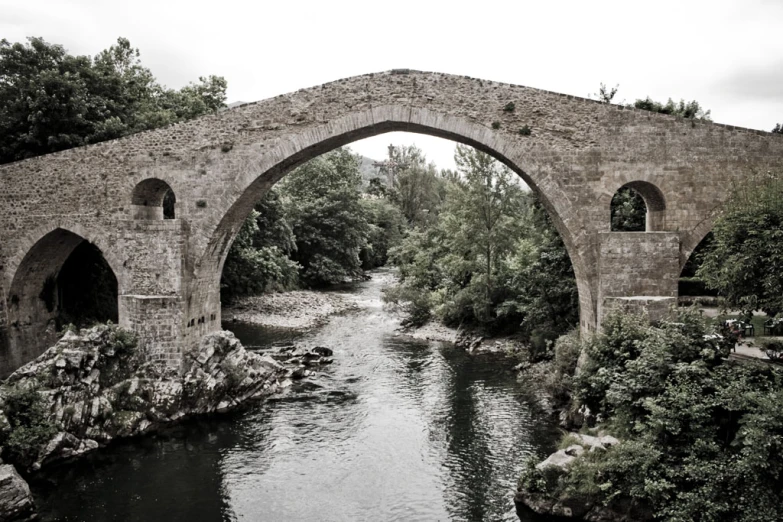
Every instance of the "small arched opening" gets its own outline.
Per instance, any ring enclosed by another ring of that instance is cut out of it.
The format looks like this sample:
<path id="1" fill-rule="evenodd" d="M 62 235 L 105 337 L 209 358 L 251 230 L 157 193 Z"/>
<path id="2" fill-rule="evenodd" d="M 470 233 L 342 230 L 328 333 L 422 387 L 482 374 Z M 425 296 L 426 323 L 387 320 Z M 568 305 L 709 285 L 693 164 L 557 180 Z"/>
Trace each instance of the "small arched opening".
<path id="1" fill-rule="evenodd" d="M 611 231 L 626 232 L 641 232 L 660 231 L 664 229 L 664 222 L 665 200 L 660 190 L 652 184 L 644 181 L 635 181 L 623 185 L 615 194 L 611 202 Z"/>
<path id="2" fill-rule="evenodd" d="M 134 219 L 147 220 L 175 219 L 176 196 L 170 186 L 165 181 L 155 178 L 148 178 L 138 183 L 134 188 L 131 201 L 132 216 Z"/>

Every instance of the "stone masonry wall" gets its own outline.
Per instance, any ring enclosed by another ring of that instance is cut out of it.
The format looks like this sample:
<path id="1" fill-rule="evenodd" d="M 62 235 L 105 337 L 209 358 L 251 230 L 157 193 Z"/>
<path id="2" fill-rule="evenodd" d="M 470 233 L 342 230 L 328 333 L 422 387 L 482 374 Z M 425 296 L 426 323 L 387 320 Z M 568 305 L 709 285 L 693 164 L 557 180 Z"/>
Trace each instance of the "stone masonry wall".
<path id="1" fill-rule="evenodd" d="M 680 241 L 679 234 L 675 232 L 604 232 L 600 234 L 600 246 L 599 323 L 604 314 L 609 299 L 613 302 L 612 307 L 657 309 L 667 307 L 676 301 L 680 271 Z M 633 302 L 617 303 L 618 298 L 624 299 L 633 298 Z"/>
<path id="2" fill-rule="evenodd" d="M 783 170 L 783 136 L 711 123 L 686 120 L 530 88 L 443 74 L 400 70 L 349 78 L 246 105 L 149 132 L 0 166 L 0 254 L 3 297 L 6 309 L 14 290 L 11 285 L 27 251 L 48 232 L 59 225 L 97 244 L 118 276 L 122 295 L 178 296 L 180 311 L 178 330 L 182 339 L 219 328 L 218 286 L 223 260 L 243 219 L 260 196 L 291 169 L 329 149 L 388 131 L 415 131 L 457 140 L 491 153 L 515 170 L 541 196 L 567 246 L 578 279 L 582 328 L 589 331 L 598 324 L 599 293 L 612 290 L 602 287 L 600 234 L 609 231 L 611 198 L 620 186 L 633 182 L 648 182 L 659 190 L 665 203 L 658 220 L 664 231 L 677 233 L 681 245 L 678 249 L 680 267 L 709 229 L 732 184 L 741 182 L 756 171 Z M 151 177 L 166 183 L 176 193 L 178 226 L 162 220 L 134 220 L 133 188 Z M 532 128 L 530 136 L 519 133 L 523 125 Z"/>

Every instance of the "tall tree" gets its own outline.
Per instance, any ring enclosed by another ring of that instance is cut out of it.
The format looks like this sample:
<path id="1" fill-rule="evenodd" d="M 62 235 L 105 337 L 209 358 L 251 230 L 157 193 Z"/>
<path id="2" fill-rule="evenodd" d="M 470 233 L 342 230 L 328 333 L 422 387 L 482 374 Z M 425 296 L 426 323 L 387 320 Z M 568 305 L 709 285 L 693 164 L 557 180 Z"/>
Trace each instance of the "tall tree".
<path id="1" fill-rule="evenodd" d="M 426 226 L 434 222 L 440 205 L 442 201 L 441 183 L 435 165 L 427 162 L 426 157 L 422 151 L 414 145 L 408 146 L 396 146 L 390 145 L 385 170 L 391 181 L 390 199 L 398 205 L 411 226 Z"/>
<path id="2" fill-rule="evenodd" d="M 369 229 L 359 189 L 361 180 L 358 158 L 347 149 L 340 148 L 312 160 L 298 168 L 286 177 L 281 187 L 286 213 L 294 232 L 297 248 L 291 257 L 302 265 L 301 278 L 307 285 L 316 286 L 337 283 L 363 275 L 360 251 L 366 247 Z"/>

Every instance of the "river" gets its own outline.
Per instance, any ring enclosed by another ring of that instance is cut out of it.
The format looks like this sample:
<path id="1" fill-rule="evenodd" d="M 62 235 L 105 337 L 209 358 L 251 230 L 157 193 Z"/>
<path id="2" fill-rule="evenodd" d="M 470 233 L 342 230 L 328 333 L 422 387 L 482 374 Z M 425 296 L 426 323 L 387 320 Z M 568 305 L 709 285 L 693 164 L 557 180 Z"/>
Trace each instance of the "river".
<path id="1" fill-rule="evenodd" d="M 513 504 L 515 484 L 527 454 L 542 455 L 552 450 L 557 434 L 553 421 L 538 410 L 505 361 L 495 356 L 471 356 L 449 344 L 413 340 L 397 334 L 398 320 L 383 308 L 380 291 L 394 279 L 390 272 L 376 271 L 371 280 L 353 285 L 344 292 L 360 306 L 357 311 L 331 318 L 327 324 L 310 332 L 296 333 L 236 323 L 227 325 L 249 349 L 267 350 L 284 343 L 327 346 L 334 349 L 334 363 L 277 398 L 234 413 L 185 423 L 158 435 L 118 443 L 76 462 L 62 464 L 34 475 L 31 484 L 42 520 L 207 522 L 216 521 L 358 521 L 517 520 Z"/>

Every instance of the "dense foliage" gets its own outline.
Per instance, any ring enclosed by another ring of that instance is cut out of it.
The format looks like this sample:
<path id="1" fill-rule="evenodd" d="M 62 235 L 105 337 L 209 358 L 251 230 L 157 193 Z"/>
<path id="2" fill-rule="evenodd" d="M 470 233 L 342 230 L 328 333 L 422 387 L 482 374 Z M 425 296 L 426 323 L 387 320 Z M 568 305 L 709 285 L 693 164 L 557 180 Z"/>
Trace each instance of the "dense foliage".
<path id="1" fill-rule="evenodd" d="M 387 300 L 402 306 L 411 324 L 421 324 L 433 315 L 447 324 L 473 323 L 495 331 L 513 327 L 529 338 L 535 331 L 542 340 L 555 338 L 576 323 L 577 314 L 577 295 L 573 272 L 565 247 L 543 208 L 532 193 L 524 192 L 509 170 L 487 155 L 471 148 L 458 146 L 455 158 L 458 168 L 458 173 L 446 173 L 441 180 L 445 187 L 445 195 L 436 219 L 431 225 L 414 229 L 392 253 L 391 260 L 399 267 L 401 284 L 386 293 Z"/>
<path id="2" fill-rule="evenodd" d="M 646 227 L 646 205 L 640 194 L 631 188 L 623 187 L 614 196 L 611 203 L 611 230 L 615 231 L 632 232 L 645 231 Z"/>
<path id="3" fill-rule="evenodd" d="M 602 428 L 620 437 L 623 442 L 605 451 L 588 452 L 574 462 L 568 474 L 551 477 L 529 468 L 522 481 L 556 495 L 581 496 L 625 511 L 631 505 L 647 507 L 660 520 L 685 522 L 696 521 L 756 521 L 779 520 L 783 517 L 783 406 L 783 371 L 763 363 L 737 363 L 727 360 L 729 345 L 714 336 L 699 315 L 684 310 L 670 321 L 651 326 L 638 317 L 616 316 L 606 319 L 603 335 L 584 342 L 588 358 L 573 382 L 573 393 L 577 406 L 584 405 L 604 420 Z"/>
<path id="4" fill-rule="evenodd" d="M 346 149 L 338 149 L 307 162 L 288 175 L 282 183 L 281 191 L 285 204 L 287 218 L 291 224 L 296 243 L 292 258 L 302 266 L 300 277 L 306 285 L 317 286 L 342 282 L 362 275 L 361 251 L 366 247 L 370 230 L 361 201 L 358 158 Z"/>
<path id="5" fill-rule="evenodd" d="M 227 82 L 220 76 L 199 77 L 199 82 L 176 90 L 166 88 L 157 83 L 150 70 L 141 65 L 138 49 L 133 48 L 127 39 L 119 38 L 117 43 L 93 57 L 70 55 L 63 46 L 48 43 L 41 38 L 30 38 L 27 44 L 0 41 L 0 164 L 69 148 L 116 138 L 140 131 L 155 128 L 210 112 L 224 106 Z"/>
<path id="6" fill-rule="evenodd" d="M 388 257 L 388 250 L 399 242 L 406 228 L 406 221 L 400 209 L 385 196 L 362 194 L 358 158 L 347 149 L 337 149 L 312 160 L 293 171 L 255 206 L 255 211 L 245 222 L 230 250 L 225 264 L 221 286 L 222 299 L 229 302 L 236 297 L 264 292 L 290 289 L 300 285 L 314 287 L 343 282 L 361 277 L 364 270 L 385 264 Z"/>
<path id="7" fill-rule="evenodd" d="M 713 241 L 703 257 L 703 263 L 696 273 L 706 284 L 724 298 L 728 307 L 741 310 L 747 315 L 755 310 L 762 310 L 772 317 L 783 311 L 783 223 L 783 180 L 778 176 L 761 175 L 741 187 L 735 187 L 722 215 L 716 221 L 713 231 Z"/>

